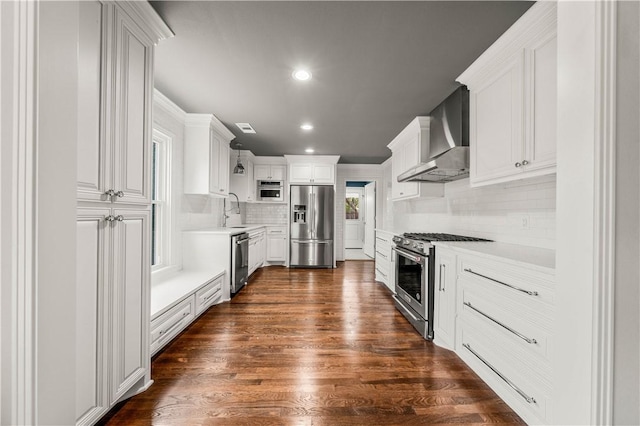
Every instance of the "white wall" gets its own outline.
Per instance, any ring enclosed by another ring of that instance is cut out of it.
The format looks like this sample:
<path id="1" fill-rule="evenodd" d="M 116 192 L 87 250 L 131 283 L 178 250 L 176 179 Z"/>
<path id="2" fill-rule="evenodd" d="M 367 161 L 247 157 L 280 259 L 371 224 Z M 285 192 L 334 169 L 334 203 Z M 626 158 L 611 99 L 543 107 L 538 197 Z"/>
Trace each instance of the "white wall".
<path id="1" fill-rule="evenodd" d="M 468 179 L 463 179 L 445 184 L 445 196 L 441 198 L 400 201 L 393 202 L 393 221 L 392 230 L 398 232 L 444 232 L 486 238 L 496 241 L 551 249 L 555 247 L 555 230 L 556 180 L 554 175 L 501 184 L 470 188 Z"/>

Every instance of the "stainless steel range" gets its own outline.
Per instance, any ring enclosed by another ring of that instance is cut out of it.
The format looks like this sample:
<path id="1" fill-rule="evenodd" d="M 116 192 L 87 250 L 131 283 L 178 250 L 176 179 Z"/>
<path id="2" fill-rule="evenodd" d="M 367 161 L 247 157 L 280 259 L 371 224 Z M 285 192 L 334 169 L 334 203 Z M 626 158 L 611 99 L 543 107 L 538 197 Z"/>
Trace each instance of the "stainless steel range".
<path id="1" fill-rule="evenodd" d="M 410 322 L 425 339 L 432 340 L 433 338 L 435 263 L 435 247 L 431 242 L 448 241 L 491 241 L 485 239 L 448 234 L 436 233 L 406 233 L 401 236 L 397 236 L 393 238 L 396 261 L 395 304 L 397 308 Z"/>

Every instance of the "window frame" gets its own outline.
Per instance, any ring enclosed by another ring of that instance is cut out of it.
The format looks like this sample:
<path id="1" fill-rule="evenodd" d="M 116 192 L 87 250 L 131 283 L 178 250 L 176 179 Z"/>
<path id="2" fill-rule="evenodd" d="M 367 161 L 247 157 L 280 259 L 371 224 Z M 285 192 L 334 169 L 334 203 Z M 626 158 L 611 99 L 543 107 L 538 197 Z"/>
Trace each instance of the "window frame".
<path id="1" fill-rule="evenodd" d="M 152 133 L 152 145 L 157 143 L 158 155 L 156 189 L 155 194 L 153 191 L 153 179 L 156 178 L 152 176 L 152 183 L 151 206 L 156 205 L 156 212 L 160 208 L 159 213 L 156 217 L 157 240 L 155 247 L 159 257 L 158 263 L 153 265 L 150 258 L 151 270 L 153 274 L 166 270 L 174 266 L 173 257 L 173 209 L 171 185 L 172 180 L 171 177 L 172 166 L 171 161 L 172 143 L 173 139 L 165 130 L 154 127 Z M 150 242 L 150 252 L 153 253 L 153 229 L 151 229 Z M 154 169 L 153 164 L 155 160 L 152 149 L 151 168 L 153 174 Z"/>

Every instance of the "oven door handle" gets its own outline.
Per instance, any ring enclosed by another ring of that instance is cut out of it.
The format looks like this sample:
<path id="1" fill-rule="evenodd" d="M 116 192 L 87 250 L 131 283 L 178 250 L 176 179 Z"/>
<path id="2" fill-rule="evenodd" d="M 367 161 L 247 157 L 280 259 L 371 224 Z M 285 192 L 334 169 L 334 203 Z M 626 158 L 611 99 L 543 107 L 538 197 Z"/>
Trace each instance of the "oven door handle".
<path id="1" fill-rule="evenodd" d="M 400 255 L 409 259 L 417 263 L 424 264 L 425 262 L 425 257 L 418 255 L 416 255 L 408 251 L 394 247 L 391 249 L 396 252 Z"/>

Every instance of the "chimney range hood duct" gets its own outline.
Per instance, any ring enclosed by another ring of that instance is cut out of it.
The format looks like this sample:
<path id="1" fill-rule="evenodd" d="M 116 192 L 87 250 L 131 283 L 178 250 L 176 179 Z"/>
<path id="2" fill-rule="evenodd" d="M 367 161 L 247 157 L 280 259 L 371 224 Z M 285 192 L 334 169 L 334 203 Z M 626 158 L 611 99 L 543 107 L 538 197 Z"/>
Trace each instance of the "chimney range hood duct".
<path id="1" fill-rule="evenodd" d="M 398 182 L 448 182 L 466 177 L 469 173 L 469 93 L 464 85 L 457 89 L 430 113 L 429 136 L 428 151 L 424 157 L 426 160 L 398 176 Z"/>

